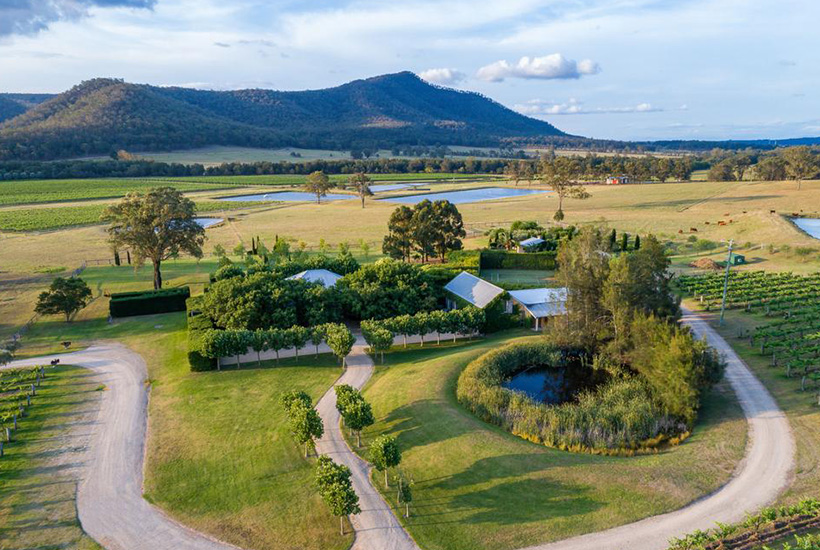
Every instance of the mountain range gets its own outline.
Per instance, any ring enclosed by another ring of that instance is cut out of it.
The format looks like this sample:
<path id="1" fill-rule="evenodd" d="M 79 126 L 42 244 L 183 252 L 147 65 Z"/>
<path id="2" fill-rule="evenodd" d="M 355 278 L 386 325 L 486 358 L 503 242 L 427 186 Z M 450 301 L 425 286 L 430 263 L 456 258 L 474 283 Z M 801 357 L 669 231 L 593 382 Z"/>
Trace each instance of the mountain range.
<path id="1" fill-rule="evenodd" d="M 525 141 L 540 143 L 573 138 L 546 122 L 521 115 L 482 95 L 431 85 L 409 71 L 354 81 L 328 89 L 301 91 L 279 91 L 260 89 L 216 91 L 134 84 L 115 79 L 97 79 L 86 81 L 61 94 L 0 94 L 0 160 L 19 159 L 42 160 L 104 154 L 121 149 L 133 151 L 158 151 L 217 145 L 260 147 L 295 147 L 336 149 L 381 148 L 405 145 L 438 145 L 497 146 Z"/>

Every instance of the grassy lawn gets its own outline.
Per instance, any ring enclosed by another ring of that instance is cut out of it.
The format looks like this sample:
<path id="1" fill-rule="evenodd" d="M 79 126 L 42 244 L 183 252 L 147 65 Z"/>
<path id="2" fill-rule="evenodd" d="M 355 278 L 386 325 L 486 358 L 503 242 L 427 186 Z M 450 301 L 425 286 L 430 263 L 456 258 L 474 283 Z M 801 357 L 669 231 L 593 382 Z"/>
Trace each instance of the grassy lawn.
<path id="1" fill-rule="evenodd" d="M 186 357 L 185 313 L 177 313 L 120 319 L 107 323 L 107 298 L 101 296 L 70 325 L 53 318 L 39 321 L 25 338 L 20 357 L 60 351 L 60 341 L 72 340 L 72 349 L 83 347 L 98 339 L 118 340 L 141 354 L 147 363 L 152 388 L 149 409 L 149 434 L 146 456 L 145 497 L 185 524 L 242 547 L 273 549 L 306 548 L 341 549 L 349 547 L 352 538 L 338 536 L 338 521 L 332 517 L 313 486 L 313 460 L 302 459 L 300 447 L 290 438 L 279 400 L 281 393 L 290 389 L 302 389 L 318 400 L 341 373 L 332 357 L 328 356 L 283 360 L 280 366 L 264 363 L 262 368 L 227 369 L 220 373 L 190 373 Z M 130 268 L 92 267 L 84 275 L 96 293 L 147 287 L 151 270 L 134 271 Z M 214 265 L 182 261 L 169 264 L 166 273 L 169 283 L 201 285 Z"/>
<path id="2" fill-rule="evenodd" d="M 0 461 L 0 549 L 66 549 L 89 550 L 100 548 L 80 527 L 75 505 L 76 487 L 79 476 L 76 467 L 88 438 L 88 430 L 82 426 L 97 410 L 100 394 L 97 390 L 97 384 L 90 381 L 88 371 L 74 366 L 60 366 L 49 371 L 24 419 L 20 423 L 13 442 L 5 450 L 5 455 Z M 80 427 L 78 431 L 70 434 L 66 428 L 75 425 Z"/>
<path id="3" fill-rule="evenodd" d="M 483 269 L 481 272 L 481 277 L 486 280 L 493 282 L 501 282 L 523 284 L 538 286 L 554 286 L 555 282 L 553 279 L 555 271 L 537 270 L 501 269 Z"/>
<path id="4" fill-rule="evenodd" d="M 711 324 L 731 345 L 767 387 L 787 415 L 793 431 L 797 447 L 797 464 L 792 485 L 781 495 L 778 504 L 793 503 L 804 498 L 820 498 L 820 406 L 818 406 L 814 391 L 800 392 L 800 378 L 787 378 L 783 367 L 775 368 L 771 367 L 771 355 L 761 356 L 757 348 L 750 347 L 747 339 L 737 339 L 738 331 L 773 321 L 771 318 L 728 310 L 724 327 L 717 327 L 716 317 Z"/>
<path id="5" fill-rule="evenodd" d="M 386 432 L 396 435 L 403 452 L 403 470 L 415 481 L 412 517 L 404 521 L 413 538 L 425 549 L 505 549 L 564 538 L 626 523 L 651 515 L 676 509 L 724 484 L 744 454 L 747 426 L 733 394 L 722 384 L 706 399 L 695 434 L 681 447 L 663 453 L 630 458 L 616 458 L 566 453 L 527 442 L 484 423 L 461 408 L 454 398 L 457 376 L 470 360 L 524 332 L 516 332 L 470 343 L 394 351 L 387 355 L 387 367 L 380 367 L 363 394 L 372 403 L 378 423 L 365 432 L 364 446 L 376 436 Z M 384 493 L 395 506 L 395 495 L 390 489 Z M 374 476 L 381 485 L 381 475 Z"/>

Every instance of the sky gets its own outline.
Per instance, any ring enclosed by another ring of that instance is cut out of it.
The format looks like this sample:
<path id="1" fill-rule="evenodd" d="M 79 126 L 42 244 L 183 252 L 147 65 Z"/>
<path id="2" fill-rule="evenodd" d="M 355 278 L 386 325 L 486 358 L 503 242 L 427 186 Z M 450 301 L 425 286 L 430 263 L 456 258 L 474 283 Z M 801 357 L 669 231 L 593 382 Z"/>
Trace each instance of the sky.
<path id="1" fill-rule="evenodd" d="M 214 89 L 263 88 L 290 90 L 326 88 L 360 78 L 410 69 L 432 83 L 481 93 L 525 115 L 546 120 L 568 133 L 603 139 L 736 139 L 820 136 L 820 34 L 815 27 L 820 18 L 820 2 L 811 0 L 471 0 L 0 0 L 0 92 L 59 92 L 93 77 L 116 77 L 132 82 Z"/>

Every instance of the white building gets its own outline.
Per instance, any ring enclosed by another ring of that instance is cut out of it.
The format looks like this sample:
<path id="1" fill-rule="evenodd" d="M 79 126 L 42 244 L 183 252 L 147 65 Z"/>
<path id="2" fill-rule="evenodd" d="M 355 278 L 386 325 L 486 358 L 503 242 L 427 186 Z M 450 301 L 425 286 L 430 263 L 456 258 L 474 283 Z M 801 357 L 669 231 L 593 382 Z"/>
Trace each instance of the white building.
<path id="1" fill-rule="evenodd" d="M 534 327 L 536 331 L 542 329 L 549 318 L 564 315 L 566 311 L 567 288 L 537 288 L 536 289 L 514 290 L 509 292 L 510 299 L 507 303 L 507 312 L 512 313 L 516 304 L 520 309 L 521 313 L 534 319 Z"/>
<path id="2" fill-rule="evenodd" d="M 505 292 L 503 289 L 465 271 L 461 273 L 445 285 L 444 289 L 459 298 L 476 307 L 483 309 L 499 296 Z M 456 309 L 458 306 L 457 300 L 447 297 L 447 309 Z"/>
<path id="3" fill-rule="evenodd" d="M 289 277 L 287 277 L 287 280 L 304 280 L 310 283 L 319 283 L 328 288 L 335 286 L 337 282 L 342 276 L 326 269 L 314 269 L 303 271 Z"/>

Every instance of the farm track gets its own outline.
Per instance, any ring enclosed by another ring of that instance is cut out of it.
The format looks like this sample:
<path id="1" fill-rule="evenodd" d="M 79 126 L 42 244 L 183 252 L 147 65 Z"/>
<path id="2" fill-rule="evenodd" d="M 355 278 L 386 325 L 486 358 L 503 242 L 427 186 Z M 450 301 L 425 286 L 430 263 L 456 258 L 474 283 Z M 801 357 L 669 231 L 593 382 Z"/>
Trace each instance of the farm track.
<path id="1" fill-rule="evenodd" d="M 744 458 L 728 483 L 716 491 L 676 511 L 642 520 L 634 523 L 549 544 L 532 546 L 528 550 L 661 550 L 668 547 L 668 540 L 696 530 L 714 527 L 716 522 L 731 523 L 742 520 L 747 512 L 753 512 L 773 502 L 789 483 L 795 463 L 795 445 L 787 418 L 768 391 L 723 338 L 700 316 L 684 308 L 683 324 L 690 326 L 698 337 L 703 338 L 723 355 L 727 362 L 726 376 L 737 396 L 749 426 L 749 440 Z"/>
<path id="2" fill-rule="evenodd" d="M 81 366 L 91 370 L 105 387 L 99 411 L 94 419 L 90 444 L 78 467 L 80 480 L 77 489 L 77 506 L 79 519 L 83 530 L 108 550 L 236 550 L 235 546 L 220 542 L 187 528 L 172 520 L 143 498 L 143 470 L 148 398 L 147 369 L 142 357 L 121 344 L 104 343 L 93 345 L 86 350 L 49 357 L 41 357 L 14 362 L 9 367 L 27 366 L 46 363 L 57 357 L 62 363 Z"/>

